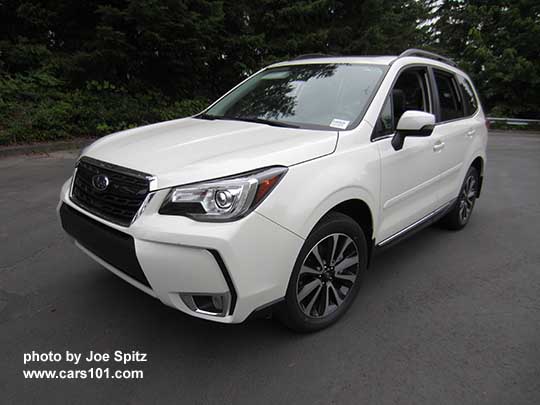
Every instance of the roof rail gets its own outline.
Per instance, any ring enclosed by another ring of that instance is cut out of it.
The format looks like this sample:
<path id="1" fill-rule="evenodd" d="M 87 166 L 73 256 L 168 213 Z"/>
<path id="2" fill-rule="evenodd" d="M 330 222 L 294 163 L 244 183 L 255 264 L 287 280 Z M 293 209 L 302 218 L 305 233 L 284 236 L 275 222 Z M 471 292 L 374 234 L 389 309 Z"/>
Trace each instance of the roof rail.
<path id="1" fill-rule="evenodd" d="M 401 53 L 398 57 L 398 59 L 403 57 L 414 56 L 423 57 L 443 62 L 457 68 L 457 63 L 451 59 L 435 53 L 419 49 L 414 48 L 410 48 Z"/>
<path id="2" fill-rule="evenodd" d="M 306 54 L 300 55 L 292 59 L 293 61 L 307 59 L 311 59 L 329 57 L 333 57 L 334 55 L 325 54 L 321 53 L 314 53 L 310 54 Z"/>

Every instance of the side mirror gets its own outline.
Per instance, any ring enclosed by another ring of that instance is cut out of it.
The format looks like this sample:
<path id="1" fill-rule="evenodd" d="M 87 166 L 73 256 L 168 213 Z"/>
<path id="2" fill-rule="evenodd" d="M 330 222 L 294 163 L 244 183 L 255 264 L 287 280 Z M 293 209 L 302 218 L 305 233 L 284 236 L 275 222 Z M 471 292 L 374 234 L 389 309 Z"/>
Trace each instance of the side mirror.
<path id="1" fill-rule="evenodd" d="M 410 110 L 403 113 L 397 124 L 396 132 L 391 143 L 393 147 L 396 151 L 403 148 L 404 141 L 407 136 L 423 137 L 430 136 L 433 130 L 435 122 L 435 115 L 422 111 Z"/>

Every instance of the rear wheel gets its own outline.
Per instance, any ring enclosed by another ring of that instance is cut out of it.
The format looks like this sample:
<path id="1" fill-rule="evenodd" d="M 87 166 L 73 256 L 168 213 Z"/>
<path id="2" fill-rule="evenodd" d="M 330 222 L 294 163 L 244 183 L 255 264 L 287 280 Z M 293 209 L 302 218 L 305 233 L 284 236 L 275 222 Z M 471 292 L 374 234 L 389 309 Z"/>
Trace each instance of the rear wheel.
<path id="1" fill-rule="evenodd" d="M 310 332 L 324 328 L 335 322 L 345 313 L 352 303 L 359 290 L 366 267 L 367 249 L 366 240 L 363 232 L 359 225 L 349 217 L 340 213 L 329 213 L 315 228 L 307 239 L 297 259 L 288 287 L 284 305 L 279 313 L 280 319 L 288 326 L 296 331 Z"/>
<path id="2" fill-rule="evenodd" d="M 469 221 L 473 210 L 478 193 L 479 181 L 479 173 L 475 167 L 470 167 L 467 173 L 458 197 L 454 206 L 441 220 L 441 224 L 447 228 L 453 230 L 459 230 L 465 227 Z"/>

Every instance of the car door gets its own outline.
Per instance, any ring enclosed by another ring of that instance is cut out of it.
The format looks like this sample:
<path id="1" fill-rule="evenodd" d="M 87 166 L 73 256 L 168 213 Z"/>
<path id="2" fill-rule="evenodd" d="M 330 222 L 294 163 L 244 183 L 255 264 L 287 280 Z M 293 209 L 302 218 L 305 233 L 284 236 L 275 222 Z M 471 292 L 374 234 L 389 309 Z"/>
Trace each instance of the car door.
<path id="1" fill-rule="evenodd" d="M 449 202 L 457 197 L 463 180 L 463 166 L 467 157 L 467 151 L 477 130 L 477 122 L 467 118 L 466 101 L 455 74 L 439 69 L 433 69 L 435 100 L 438 100 L 438 107 L 437 122 L 432 135 L 441 141 L 440 161 L 441 169 L 439 181 L 439 197 L 442 204 Z"/>
<path id="2" fill-rule="evenodd" d="M 377 238 L 378 243 L 384 242 L 404 229 L 425 217 L 438 208 L 439 204 L 437 179 L 440 171 L 439 155 L 437 146 L 440 141 L 435 136 L 423 137 L 407 137 L 401 150 L 396 151 L 391 144 L 397 123 L 404 112 L 410 110 L 418 110 L 433 113 L 433 104 L 427 67 L 414 67 L 407 69 L 400 73 L 388 97 L 376 126 L 374 140 L 378 145 L 381 162 L 381 190 L 380 209 L 381 215 Z"/>

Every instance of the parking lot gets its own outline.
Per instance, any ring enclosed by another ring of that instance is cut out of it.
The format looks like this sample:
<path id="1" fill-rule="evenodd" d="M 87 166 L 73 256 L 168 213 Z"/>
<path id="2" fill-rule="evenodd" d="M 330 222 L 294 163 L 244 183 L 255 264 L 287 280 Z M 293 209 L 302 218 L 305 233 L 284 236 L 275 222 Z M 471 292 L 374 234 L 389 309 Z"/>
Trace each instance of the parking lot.
<path id="1" fill-rule="evenodd" d="M 292 333 L 273 320 L 257 320 L 240 325 L 220 325 L 194 319 L 161 304 L 100 267 L 71 244 L 58 225 L 55 210 L 60 186 L 72 171 L 76 153 L 58 152 L 48 156 L 13 157 L 0 160 L 0 360 L 0 403 L 146 403 L 165 402 L 193 404 L 219 403 L 242 404 L 340 404 L 417 403 L 434 404 L 540 404 L 540 135 L 492 134 L 489 141 L 487 171 L 483 192 L 468 227 L 463 232 L 450 232 L 432 226 L 377 257 L 360 295 L 348 314 L 334 327 L 309 336 Z M 148 353 L 148 362 L 128 367 L 144 370 L 143 380 L 27 380 L 22 375 L 23 368 L 69 368 L 65 363 L 23 366 L 23 353 L 32 352 L 138 351 Z"/>

